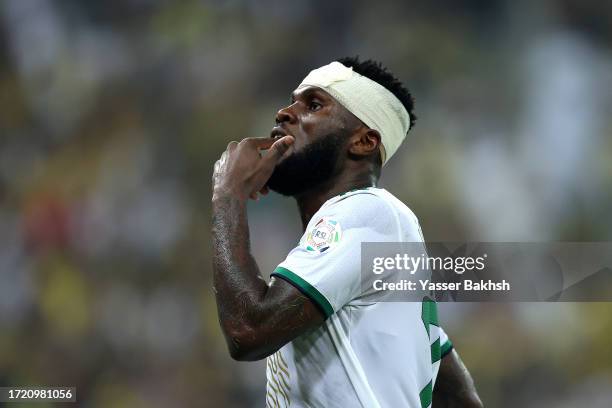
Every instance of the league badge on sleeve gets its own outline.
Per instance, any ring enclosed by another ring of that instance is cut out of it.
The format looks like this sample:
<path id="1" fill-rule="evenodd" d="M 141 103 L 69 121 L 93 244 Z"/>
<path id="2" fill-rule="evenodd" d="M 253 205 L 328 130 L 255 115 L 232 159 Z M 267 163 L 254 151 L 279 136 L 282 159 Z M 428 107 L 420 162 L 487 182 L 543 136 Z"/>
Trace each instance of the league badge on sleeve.
<path id="1" fill-rule="evenodd" d="M 335 220 L 328 217 L 322 217 L 311 229 L 307 234 L 306 241 L 306 249 L 311 252 L 322 253 L 328 250 L 340 242 L 342 235 L 341 225 Z"/>

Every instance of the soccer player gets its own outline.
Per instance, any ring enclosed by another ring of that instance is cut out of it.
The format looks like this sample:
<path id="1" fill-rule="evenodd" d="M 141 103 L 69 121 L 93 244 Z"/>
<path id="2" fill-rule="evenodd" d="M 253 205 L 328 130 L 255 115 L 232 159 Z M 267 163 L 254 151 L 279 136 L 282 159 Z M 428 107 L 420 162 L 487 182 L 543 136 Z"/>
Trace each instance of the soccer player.
<path id="1" fill-rule="evenodd" d="M 480 402 L 469 374 L 438 322 L 436 304 L 427 298 L 420 302 L 377 302 L 361 286 L 360 242 L 424 242 L 417 219 L 409 208 L 387 191 L 376 187 L 382 167 L 393 156 L 415 120 L 412 96 L 396 78 L 377 62 L 344 58 L 310 72 L 292 94 L 290 105 L 278 111 L 270 138 L 247 138 L 239 142 L 231 142 L 215 165 L 213 179 L 213 245 L 214 287 L 220 323 L 233 359 L 248 361 L 267 358 L 267 383 L 266 402 L 268 407 L 402 407 L 425 408 L 431 405 L 453 407 L 481 407 Z M 262 277 L 250 250 L 246 203 L 249 198 L 257 199 L 270 190 L 296 198 L 304 230 L 299 243 L 273 272 L 269 283 Z"/>

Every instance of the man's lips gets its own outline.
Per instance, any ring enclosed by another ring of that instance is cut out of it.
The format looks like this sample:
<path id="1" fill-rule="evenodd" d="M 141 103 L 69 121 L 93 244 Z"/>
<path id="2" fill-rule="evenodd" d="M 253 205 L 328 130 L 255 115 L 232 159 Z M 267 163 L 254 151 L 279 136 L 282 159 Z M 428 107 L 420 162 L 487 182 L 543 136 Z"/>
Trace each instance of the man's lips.
<path id="1" fill-rule="evenodd" d="M 279 138 L 288 135 L 287 131 L 283 128 L 281 126 L 277 126 L 273 128 L 270 134 L 270 137 L 273 138 Z"/>
<path id="2" fill-rule="evenodd" d="M 291 135 L 291 133 L 290 133 L 281 126 L 280 125 L 273 128 L 270 134 L 270 137 L 274 139 L 279 139 L 285 136 Z M 294 149 L 294 145 L 292 144 L 279 161 L 279 163 L 283 161 L 290 155 L 291 155 Z"/>

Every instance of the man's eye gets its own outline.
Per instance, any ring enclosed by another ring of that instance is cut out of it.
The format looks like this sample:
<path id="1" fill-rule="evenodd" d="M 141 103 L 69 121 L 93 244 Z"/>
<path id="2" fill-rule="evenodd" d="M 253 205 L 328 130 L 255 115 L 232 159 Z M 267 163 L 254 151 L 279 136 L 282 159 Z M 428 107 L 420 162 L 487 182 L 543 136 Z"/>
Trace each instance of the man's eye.
<path id="1" fill-rule="evenodd" d="M 310 102 L 308 107 L 310 111 L 315 111 L 321 108 L 322 105 L 318 103 L 313 101 L 314 102 Z"/>

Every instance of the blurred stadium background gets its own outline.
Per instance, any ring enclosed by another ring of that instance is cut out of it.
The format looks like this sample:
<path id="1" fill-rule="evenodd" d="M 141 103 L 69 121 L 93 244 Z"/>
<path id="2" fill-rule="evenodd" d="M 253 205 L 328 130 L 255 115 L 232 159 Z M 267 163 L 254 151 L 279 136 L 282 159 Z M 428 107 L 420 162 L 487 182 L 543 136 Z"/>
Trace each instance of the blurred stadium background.
<path id="1" fill-rule="evenodd" d="M 111 1 L 45 0 L 1 0 L 0 5 L 0 385 L 75 385 L 81 407 L 258 407 L 264 404 L 264 364 L 235 363 L 228 357 L 218 324 L 211 288 L 210 185 L 213 164 L 230 140 L 268 135 L 276 111 L 287 102 L 289 94 L 309 70 L 343 55 L 380 59 L 410 87 L 416 98 L 417 125 L 384 173 L 382 184 L 416 211 L 428 240 L 533 241 L 612 241 L 612 3 L 590 0 L 504 1 L 482 0 L 388 2 L 342 1 L 325 2 L 115 0 Z M 539 304 L 442 304 L 442 321 L 470 369 L 487 407 L 612 407 L 612 304 L 603 303 Z M 294 202 L 274 196 L 250 206 L 251 240 L 262 271 L 271 271 L 301 235 Z"/>

